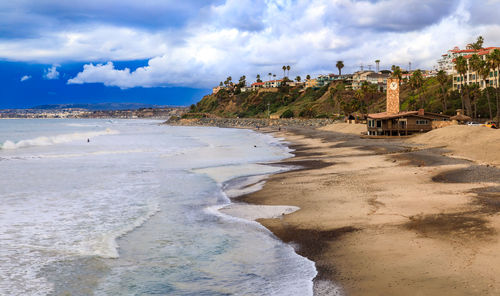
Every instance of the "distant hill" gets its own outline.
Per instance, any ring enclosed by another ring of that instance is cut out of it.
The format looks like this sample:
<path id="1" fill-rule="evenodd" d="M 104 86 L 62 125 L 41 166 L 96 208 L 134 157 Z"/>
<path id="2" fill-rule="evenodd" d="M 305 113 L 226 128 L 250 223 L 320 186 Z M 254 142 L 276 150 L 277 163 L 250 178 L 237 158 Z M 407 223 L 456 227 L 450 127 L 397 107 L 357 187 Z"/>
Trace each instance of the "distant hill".
<path id="1" fill-rule="evenodd" d="M 135 110 L 143 108 L 154 108 L 167 107 L 163 106 L 149 104 L 137 103 L 96 103 L 92 104 L 88 103 L 76 103 L 74 104 L 53 104 L 41 105 L 33 107 L 30 109 L 51 110 L 66 109 L 71 108 L 76 109 L 74 108 L 85 109 L 91 111 L 99 111 L 122 110 Z"/>

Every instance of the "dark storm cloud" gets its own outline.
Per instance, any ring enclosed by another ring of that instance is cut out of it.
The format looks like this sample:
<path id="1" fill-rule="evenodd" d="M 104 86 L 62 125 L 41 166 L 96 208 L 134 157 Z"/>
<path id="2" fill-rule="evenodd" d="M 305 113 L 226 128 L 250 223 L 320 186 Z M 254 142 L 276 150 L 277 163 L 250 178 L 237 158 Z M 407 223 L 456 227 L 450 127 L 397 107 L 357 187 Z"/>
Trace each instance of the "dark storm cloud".
<path id="1" fill-rule="evenodd" d="M 344 1 L 333 7 L 333 11 L 329 12 L 333 21 L 340 25 L 344 25 L 347 27 L 377 31 L 383 31 L 402 32 L 419 30 L 431 25 L 438 23 L 444 18 L 448 16 L 456 10 L 459 1 L 447 0 L 430 0 L 426 1 L 416 0 L 384 0 L 382 1 Z"/>
<path id="2" fill-rule="evenodd" d="M 107 24 L 128 27 L 140 28 L 153 31 L 170 28 L 180 28 L 212 5 L 222 2 L 222 0 L 205 1 L 201 0 L 184 1 L 166 0 L 144 0 L 140 1 L 132 0 L 124 0 L 120 1 L 108 0 L 64 1 L 57 0 L 35 1 L 19 0 L 21 1 L 0 1 L 0 38 L 30 38 L 44 34 L 48 31 L 62 31 L 83 25 Z"/>
<path id="3" fill-rule="evenodd" d="M 483 1 L 477 2 L 475 1 L 467 5 L 467 10 L 470 11 L 470 22 L 474 24 L 481 24 L 479 25 L 488 24 L 493 24 L 500 25 L 500 15 L 499 17 L 500 9 L 500 0 L 490 0 L 488 1 Z"/>

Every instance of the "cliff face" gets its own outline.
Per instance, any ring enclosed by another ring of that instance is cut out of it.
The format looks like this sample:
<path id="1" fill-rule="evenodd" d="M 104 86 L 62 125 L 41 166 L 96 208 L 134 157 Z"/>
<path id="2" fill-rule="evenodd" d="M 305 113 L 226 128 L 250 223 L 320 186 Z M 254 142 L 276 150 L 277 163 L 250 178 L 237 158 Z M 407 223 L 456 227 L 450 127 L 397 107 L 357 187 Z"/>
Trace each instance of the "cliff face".
<path id="1" fill-rule="evenodd" d="M 349 90 L 343 82 L 335 82 L 321 88 L 311 88 L 303 89 L 286 86 L 270 90 L 265 90 L 242 92 L 237 88 L 231 90 L 225 89 L 221 90 L 216 94 L 206 96 L 199 102 L 191 107 L 185 118 L 217 117 L 236 118 L 267 118 L 269 114 L 273 118 L 279 117 L 286 118 L 294 117 L 309 118 L 332 118 L 353 113 L 372 113 L 386 111 L 386 94 L 377 90 L 377 85 L 364 85 L 357 91 Z M 460 95 L 455 91 L 451 91 L 451 83 L 441 87 L 436 78 L 430 78 L 425 80 L 422 86 L 418 88 L 413 88 L 407 83 L 402 84 L 400 90 L 400 110 L 415 110 L 423 108 L 427 111 L 452 115 L 461 107 Z M 487 100 L 485 96 L 471 90 L 470 95 L 478 114 L 484 119 L 487 115 Z"/>
<path id="2" fill-rule="evenodd" d="M 384 93 L 374 92 L 359 94 L 351 90 L 346 90 L 342 83 L 335 83 L 320 88 L 312 89 L 314 88 L 302 89 L 285 86 L 271 91 L 265 90 L 246 92 L 240 93 L 238 89 L 232 90 L 222 90 L 215 94 L 205 96 L 202 100 L 195 105 L 191 106 L 191 117 L 206 117 L 208 114 L 223 117 L 267 117 L 268 113 L 274 117 L 332 118 L 339 114 L 343 114 L 361 110 L 365 112 L 377 111 L 377 105 L 384 97 Z"/>

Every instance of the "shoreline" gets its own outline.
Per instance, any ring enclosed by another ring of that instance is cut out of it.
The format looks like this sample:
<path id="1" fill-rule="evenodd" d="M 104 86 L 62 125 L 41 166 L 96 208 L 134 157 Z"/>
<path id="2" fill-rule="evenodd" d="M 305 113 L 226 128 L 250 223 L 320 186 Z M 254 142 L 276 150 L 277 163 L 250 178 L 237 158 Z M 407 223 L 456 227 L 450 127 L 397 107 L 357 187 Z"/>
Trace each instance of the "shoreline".
<path id="1" fill-rule="evenodd" d="M 414 295 L 418 292 L 427 295 L 449 294 L 454 295 L 481 294 L 492 295 L 500 292 L 500 287 L 495 280 L 500 269 L 491 264 L 485 264 L 490 270 L 485 272 L 481 266 L 470 262 L 481 257 L 482 261 L 494 255 L 500 226 L 500 219 L 490 216 L 498 211 L 495 198 L 499 192 L 500 173 L 497 168 L 475 164 L 465 160 L 449 158 L 439 149 L 411 149 L 410 144 L 401 140 L 365 140 L 358 136 L 310 129 L 291 129 L 282 132 L 262 130 L 284 138 L 291 143 L 295 156 L 276 163 L 280 165 L 299 165 L 304 168 L 271 175 L 261 190 L 235 199 L 246 203 L 264 205 L 287 205 L 298 206 L 300 210 L 277 219 L 261 219 L 257 220 L 284 242 L 299 246 L 296 253 L 315 262 L 318 274 L 314 281 L 314 295 L 336 295 L 340 292 L 323 288 L 325 280 L 341 286 L 347 295 Z M 487 253 L 480 257 L 476 251 L 478 248 Z M 374 176 L 369 176 L 368 170 L 374 170 Z M 402 177 L 398 182 L 392 179 Z"/>

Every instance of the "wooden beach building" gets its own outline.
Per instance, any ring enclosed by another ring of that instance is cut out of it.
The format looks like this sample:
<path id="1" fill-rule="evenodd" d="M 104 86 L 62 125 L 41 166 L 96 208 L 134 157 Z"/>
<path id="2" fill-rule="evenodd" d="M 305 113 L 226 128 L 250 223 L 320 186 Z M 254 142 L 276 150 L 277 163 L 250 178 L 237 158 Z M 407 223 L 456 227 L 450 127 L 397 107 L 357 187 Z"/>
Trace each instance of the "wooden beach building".
<path id="1" fill-rule="evenodd" d="M 434 113 L 426 112 L 422 109 L 415 111 L 400 111 L 399 92 L 399 79 L 392 78 L 387 81 L 387 112 L 368 114 L 367 125 L 367 134 L 370 136 L 406 136 L 418 133 L 427 132 L 440 125 L 439 123 L 445 121 L 449 121 L 450 117 L 446 115 Z"/>

